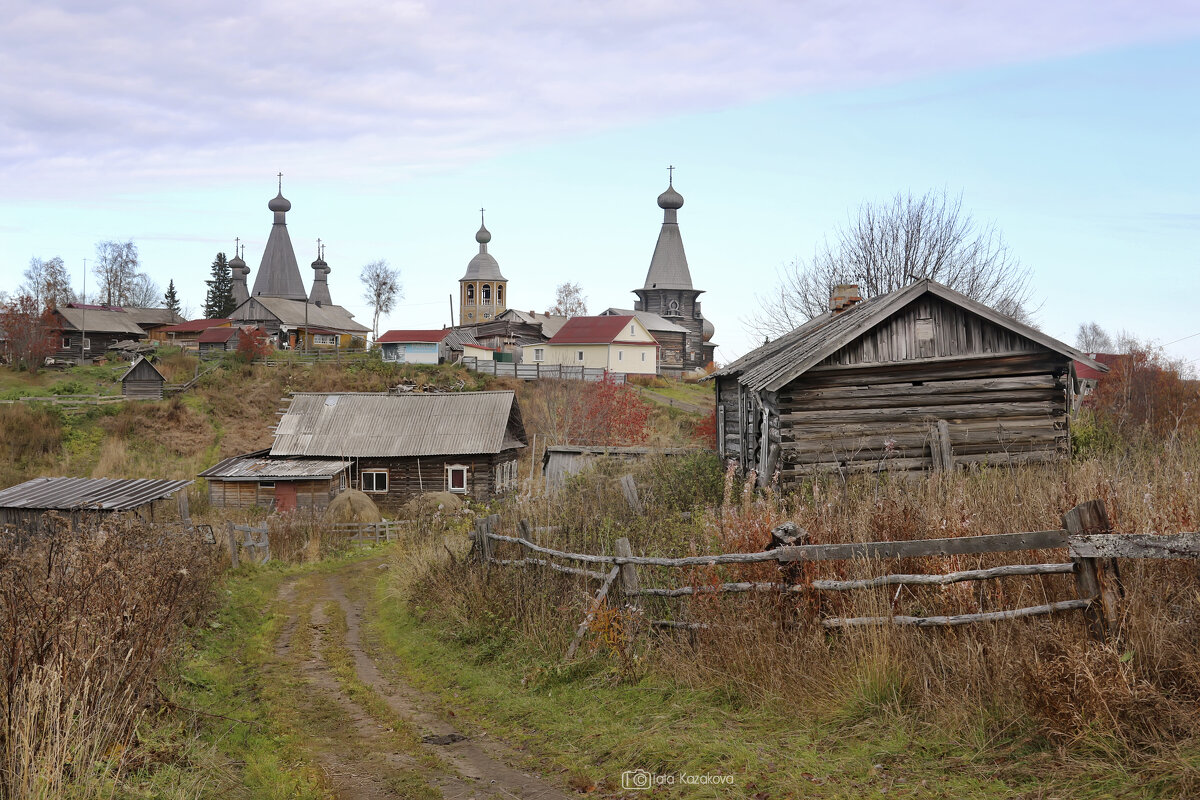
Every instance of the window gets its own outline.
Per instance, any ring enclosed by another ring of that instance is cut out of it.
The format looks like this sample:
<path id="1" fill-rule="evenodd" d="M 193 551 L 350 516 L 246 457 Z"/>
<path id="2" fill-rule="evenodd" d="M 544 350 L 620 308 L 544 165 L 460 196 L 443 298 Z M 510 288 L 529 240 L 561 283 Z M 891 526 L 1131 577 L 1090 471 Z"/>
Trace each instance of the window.
<path id="1" fill-rule="evenodd" d="M 585 358 L 585 353 L 581 350 L 576 352 L 576 358 L 578 362 L 583 362 Z"/>
<path id="2" fill-rule="evenodd" d="M 623 350 L 618 350 L 617 353 L 618 357 L 618 361 L 622 361 L 623 359 Z"/>
<path id="3" fill-rule="evenodd" d="M 62 337 L 61 349 L 68 350 L 72 347 L 72 340 L 68 337 Z"/>
<path id="4" fill-rule="evenodd" d="M 469 283 L 466 287 L 466 298 L 469 304 L 474 302 L 475 292 L 474 285 Z"/>
<path id="5" fill-rule="evenodd" d="M 491 299 L 491 287 L 488 283 L 482 286 L 482 300 L 484 304 L 490 303 Z"/>
<path id="6" fill-rule="evenodd" d="M 447 490 L 454 493 L 467 493 L 467 467 L 464 465 L 452 465 L 447 467 Z"/>
<path id="7" fill-rule="evenodd" d="M 641 354 L 641 361 L 644 362 L 646 361 L 646 354 L 647 353 L 643 352 Z"/>
<path id="8" fill-rule="evenodd" d="M 636 335 L 635 328 L 636 327 L 632 324 L 631 323 L 630 330 L 630 335 L 632 336 Z"/>
<path id="9" fill-rule="evenodd" d="M 339 477 L 339 491 L 344 491 L 347 487 L 347 483 L 346 474 L 343 470 Z"/>
<path id="10" fill-rule="evenodd" d="M 275 489 L 275 481 L 260 481 L 259 486 L 264 489 Z"/>
<path id="11" fill-rule="evenodd" d="M 368 493 L 386 493 L 388 490 L 388 472 L 385 470 L 364 470 L 361 474 L 361 491 Z"/>
<path id="12" fill-rule="evenodd" d="M 533 353 L 533 361 L 538 362 L 544 361 L 544 348 L 534 348 Z"/>
<path id="13" fill-rule="evenodd" d="M 337 340 L 335 335 L 325 334 L 315 334 L 313 337 L 313 345 L 335 345 Z"/>
<path id="14" fill-rule="evenodd" d="M 90 338 L 83 338 L 82 343 L 82 348 L 85 350 L 90 350 L 92 346 Z"/>
<path id="15" fill-rule="evenodd" d="M 496 287 L 496 299 L 497 303 L 503 302 L 503 294 L 504 288 L 501 284 Z"/>

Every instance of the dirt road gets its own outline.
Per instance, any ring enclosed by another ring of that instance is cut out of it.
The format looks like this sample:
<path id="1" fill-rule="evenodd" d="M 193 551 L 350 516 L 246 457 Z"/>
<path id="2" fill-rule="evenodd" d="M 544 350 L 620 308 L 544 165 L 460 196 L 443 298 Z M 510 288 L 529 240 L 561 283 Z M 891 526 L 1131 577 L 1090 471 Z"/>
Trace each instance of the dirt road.
<path id="1" fill-rule="evenodd" d="M 334 573 L 309 575 L 283 584 L 278 596 L 288 615 L 274 649 L 280 668 L 303 684 L 301 717 L 306 721 L 303 744 L 325 775 L 327 787 L 339 798 L 362 800 L 382 798 L 419 798 L 459 800 L 494 798 L 556 800 L 573 796 L 550 780 L 518 769 L 519 755 L 514 749 L 480 731 L 467 735 L 435 711 L 439 704 L 400 679 L 389 654 L 371 643 L 361 621 L 370 585 L 381 563 L 376 559 L 352 564 Z"/>

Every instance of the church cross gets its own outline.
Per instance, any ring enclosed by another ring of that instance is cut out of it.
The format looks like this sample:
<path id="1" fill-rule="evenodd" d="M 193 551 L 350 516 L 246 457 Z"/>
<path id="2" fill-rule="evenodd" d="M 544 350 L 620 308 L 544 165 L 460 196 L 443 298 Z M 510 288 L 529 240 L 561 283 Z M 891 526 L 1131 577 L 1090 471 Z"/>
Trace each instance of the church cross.
<path id="1" fill-rule="evenodd" d="M 278 190 L 281 195 L 281 186 L 282 172 L 278 173 Z"/>
<path id="2" fill-rule="evenodd" d="M 673 170 L 676 168 L 672 165 L 668 167 L 669 177 L 669 184 L 673 185 Z"/>

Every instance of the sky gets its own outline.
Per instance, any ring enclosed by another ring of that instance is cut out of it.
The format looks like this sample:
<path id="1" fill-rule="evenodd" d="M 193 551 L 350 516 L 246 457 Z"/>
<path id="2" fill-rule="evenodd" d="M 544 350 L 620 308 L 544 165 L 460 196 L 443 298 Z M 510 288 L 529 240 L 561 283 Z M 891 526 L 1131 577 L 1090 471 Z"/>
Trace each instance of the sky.
<path id="1" fill-rule="evenodd" d="M 200 316 L 212 257 L 242 238 L 253 281 L 273 217 L 266 207 L 282 171 L 290 232 L 307 286 L 318 237 L 325 243 L 332 299 L 371 324 L 358 276 L 363 264 L 382 258 L 400 270 L 405 295 L 380 329 L 440 327 L 450 321 L 450 297 L 477 248 L 474 238 L 483 206 L 512 307 L 543 311 L 561 282 L 579 282 L 593 312 L 630 305 L 645 276 L 663 215 L 654 202 L 674 164 L 676 189 L 686 198 L 679 219 L 694 282 L 716 334 L 718 362 L 731 360 L 757 344 L 745 325 L 787 264 L 806 259 L 861 206 L 907 191 L 947 190 L 981 223 L 995 225 L 1032 277 L 1036 325 L 1070 344 L 1081 321 L 1155 340 L 1172 356 L 1200 363 L 1200 135 L 1200 4 L 1080 0 L 990 3 L 809 0 L 525 2 L 285 2 L 119 3 L 3 0 L 0 59 L 0 290 L 15 291 L 31 257 L 62 256 L 80 286 L 97 241 L 134 239 L 145 270 L 164 288 L 172 278 L 190 315 Z"/>

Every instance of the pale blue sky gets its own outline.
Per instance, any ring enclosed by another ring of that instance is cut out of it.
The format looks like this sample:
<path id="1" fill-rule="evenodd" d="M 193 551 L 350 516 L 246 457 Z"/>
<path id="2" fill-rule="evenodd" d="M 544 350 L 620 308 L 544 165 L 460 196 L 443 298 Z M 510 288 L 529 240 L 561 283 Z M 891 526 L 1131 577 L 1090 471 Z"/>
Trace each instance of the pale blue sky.
<path id="1" fill-rule="evenodd" d="M 438 327 L 449 320 L 448 298 L 474 252 L 479 205 L 483 205 L 513 307 L 545 310 L 559 281 L 581 282 L 592 310 L 629 305 L 643 280 L 662 217 L 654 199 L 666 185 L 666 164 L 677 165 L 676 187 L 687 199 L 679 217 L 694 280 L 726 361 L 753 346 L 741 323 L 787 261 L 805 257 L 863 201 L 932 188 L 962 193 L 964 208 L 1000 229 L 1014 254 L 1031 268 L 1040 327 L 1070 342 L 1082 320 L 1166 342 L 1200 332 L 1200 188 L 1196 133 L 1200 119 L 1200 16 L 1186 5 L 1066 4 L 1052 14 L 1031 3 L 968 15 L 934 2 L 914 5 L 922 11 L 889 20 L 886 3 L 870 4 L 878 15 L 851 14 L 837 4 L 752 4 L 758 23 L 742 23 L 735 6 L 685 11 L 678 21 L 670 5 L 615 3 L 614 21 L 550 15 L 486 25 L 415 3 L 395 6 L 397 31 L 416 29 L 417 55 L 387 41 L 365 41 L 363 58 L 309 57 L 300 28 L 295 41 L 258 52 L 250 39 L 210 43 L 214 73 L 193 75 L 206 58 L 192 36 L 173 43 L 180 63 L 107 67 L 103 50 L 40 71 L 0 54 L 0 175 L 7 189 L 0 201 L 0 288 L 12 288 L 31 256 L 62 256 L 77 276 L 99 239 L 134 238 L 148 272 L 163 286 L 173 276 L 185 303 L 199 316 L 211 257 L 241 235 L 254 271 L 270 226 L 275 171 L 283 171 L 289 228 L 307 285 L 317 236 L 326 241 L 332 297 L 370 324 L 356 275 L 365 262 L 382 257 L 401 270 L 406 295 L 387 327 Z M 80 36 L 80 13 L 59 7 L 18 16 L 23 36 Z M 378 27 L 365 3 L 349 6 L 328 49 L 353 54 L 357 33 Z M 148 34 L 188 21 L 146 17 L 134 5 L 99 21 Z M 1199 335 L 1167 348 L 1174 355 L 1200 360 Z M 235 29 L 227 18 L 203 20 L 212 30 Z M 33 48 L 26 60 L 51 59 L 50 48 Z M 169 40 L 153 49 L 163 59 L 173 51 Z"/>

